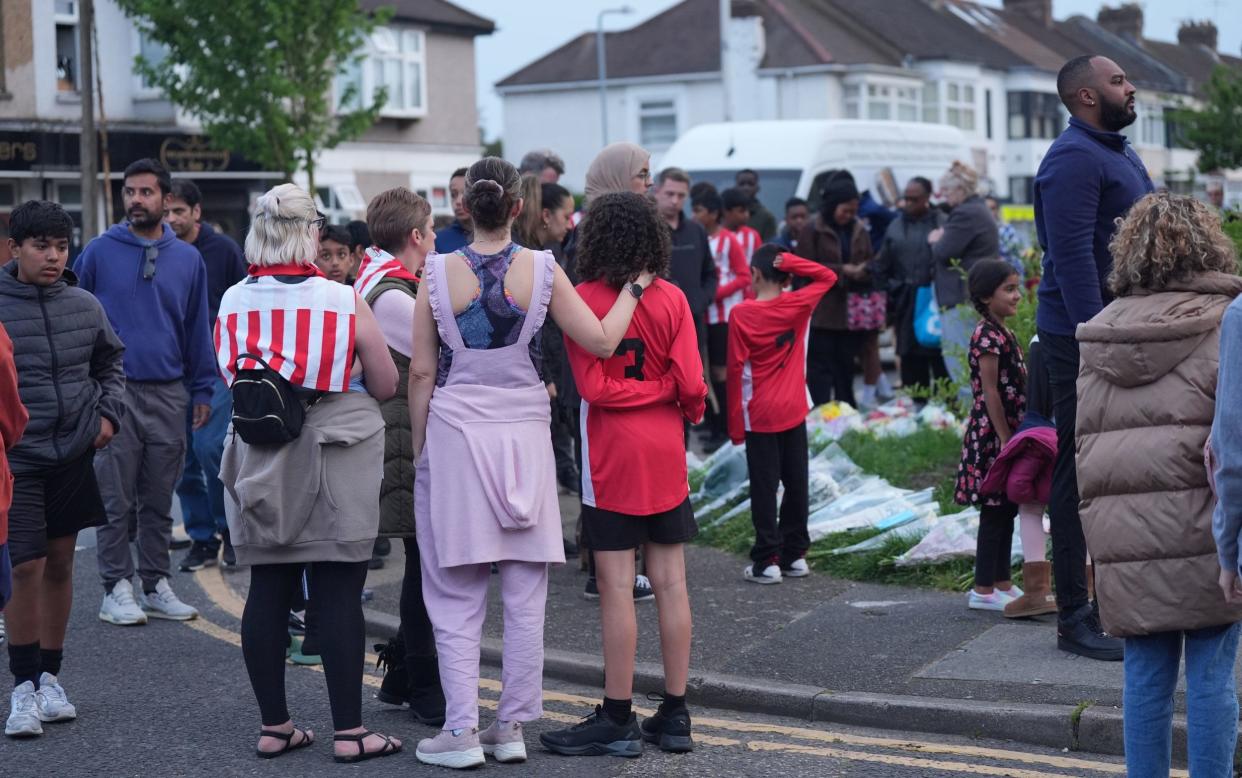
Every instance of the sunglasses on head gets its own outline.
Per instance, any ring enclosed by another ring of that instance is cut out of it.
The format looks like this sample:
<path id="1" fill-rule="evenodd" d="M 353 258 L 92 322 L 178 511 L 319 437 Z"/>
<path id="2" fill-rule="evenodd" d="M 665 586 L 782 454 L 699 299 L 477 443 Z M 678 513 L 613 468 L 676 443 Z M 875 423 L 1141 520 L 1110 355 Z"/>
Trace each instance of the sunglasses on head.
<path id="1" fill-rule="evenodd" d="M 143 279 L 149 281 L 153 279 L 156 271 L 155 261 L 159 254 L 159 250 L 157 246 L 153 244 L 146 246 L 144 253 L 145 264 L 143 270 Z"/>

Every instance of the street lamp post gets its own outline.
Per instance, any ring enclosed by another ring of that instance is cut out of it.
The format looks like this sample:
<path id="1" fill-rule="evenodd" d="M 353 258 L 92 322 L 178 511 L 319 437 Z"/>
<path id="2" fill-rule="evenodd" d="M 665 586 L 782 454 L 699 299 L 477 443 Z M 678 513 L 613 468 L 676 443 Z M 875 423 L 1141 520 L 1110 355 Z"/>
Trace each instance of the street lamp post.
<path id="1" fill-rule="evenodd" d="M 633 9 L 629 5 L 617 8 L 601 10 L 597 18 L 597 30 L 596 39 L 598 70 L 598 76 L 601 116 L 601 125 L 603 146 L 607 146 L 609 141 L 606 84 L 607 79 L 606 70 L 606 63 L 605 40 L 603 24 L 605 16 L 610 14 L 625 15 L 633 13 Z"/>

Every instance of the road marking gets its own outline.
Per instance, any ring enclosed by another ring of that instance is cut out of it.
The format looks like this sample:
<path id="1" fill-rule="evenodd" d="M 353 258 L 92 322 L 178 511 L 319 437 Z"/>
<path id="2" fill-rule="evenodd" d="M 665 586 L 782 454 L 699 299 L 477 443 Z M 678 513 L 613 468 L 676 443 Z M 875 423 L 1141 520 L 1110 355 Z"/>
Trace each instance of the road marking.
<path id="1" fill-rule="evenodd" d="M 809 741 L 905 751 L 921 754 L 970 757 L 1065 769 L 1087 770 L 1099 773 L 1125 775 L 1125 765 L 1074 758 L 964 745 L 947 745 L 922 741 L 867 736 L 783 725 L 695 716 L 694 722 L 698 726 L 738 733 L 777 735 Z M 979 766 L 956 762 L 940 762 L 919 757 L 878 754 L 865 751 L 758 740 L 746 741 L 749 750 L 783 751 L 836 758 L 947 770 L 961 770 L 975 774 L 1033 778 L 1048 774 L 993 766 Z M 195 574 L 194 578 L 215 606 L 237 619 L 241 618 L 245 602 L 225 581 L 223 570 L 207 568 Z M 240 635 L 199 617 L 196 621 L 185 622 L 187 626 L 235 646 L 240 646 Z M 544 689 L 544 701 L 594 708 L 599 699 Z M 743 745 L 741 740 L 695 734 L 696 740 L 706 745 L 721 746 Z M 582 717 L 553 711 L 544 711 L 545 718 L 566 723 L 577 723 Z M 479 689 L 498 694 L 503 686 L 496 679 L 480 678 Z M 365 672 L 362 681 L 369 687 L 379 688 L 383 680 Z M 480 697 L 480 706 L 495 710 L 498 702 Z M 646 716 L 652 715 L 653 709 L 635 705 L 635 713 Z M 1170 778 L 1189 778 L 1189 772 L 1174 770 Z M 366 663 L 376 662 L 375 654 L 366 653 Z M 311 670 L 322 673 L 322 666 L 308 666 Z"/>

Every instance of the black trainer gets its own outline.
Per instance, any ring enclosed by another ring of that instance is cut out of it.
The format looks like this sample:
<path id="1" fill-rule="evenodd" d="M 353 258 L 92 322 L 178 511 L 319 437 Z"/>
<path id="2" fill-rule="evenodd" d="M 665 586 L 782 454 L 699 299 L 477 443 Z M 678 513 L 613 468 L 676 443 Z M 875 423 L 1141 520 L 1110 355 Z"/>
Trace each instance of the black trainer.
<path id="1" fill-rule="evenodd" d="M 391 705 L 400 706 L 405 704 L 409 697 L 409 678 L 406 670 L 405 655 L 405 646 L 400 637 L 394 637 L 384 644 L 376 644 L 374 647 L 377 654 L 377 668 L 386 670 L 381 686 L 375 696 L 379 701 Z"/>
<path id="2" fill-rule="evenodd" d="M 594 712 L 579 723 L 566 729 L 540 734 L 540 740 L 544 747 L 558 754 L 575 756 L 580 755 L 600 756 L 605 755 L 632 758 L 642 756 L 642 733 L 632 712 L 626 725 L 617 725 L 604 712 L 602 706 L 597 705 Z"/>
<path id="3" fill-rule="evenodd" d="M 1092 659 L 1104 661 L 1122 661 L 1124 657 L 1124 644 L 1121 639 L 1111 636 L 1103 630 L 1099 623 L 1092 606 L 1088 603 L 1081 606 L 1068 617 L 1058 617 L 1057 628 L 1058 649 Z"/>
<path id="4" fill-rule="evenodd" d="M 644 741 L 658 745 L 662 751 L 674 753 L 687 753 L 693 751 L 694 746 L 691 733 L 691 719 L 687 708 L 683 706 L 675 710 L 667 711 L 662 703 L 654 715 L 644 719 L 641 723 L 640 728 Z"/>
<path id="5" fill-rule="evenodd" d="M 218 564 L 219 546 L 205 542 L 193 541 L 189 550 L 180 563 L 179 568 L 181 572 L 194 572 Z"/>
<path id="6" fill-rule="evenodd" d="M 587 580 L 583 593 L 584 599 L 591 600 L 598 600 L 600 596 L 598 587 L 597 578 L 594 576 L 589 576 Z"/>
<path id="7" fill-rule="evenodd" d="M 440 680 L 437 657 L 425 657 L 407 661 L 406 673 L 409 679 L 409 703 L 411 714 L 415 721 L 421 724 L 438 728 L 443 726 L 446 720 L 446 702 Z"/>
<path id="8" fill-rule="evenodd" d="M 222 542 L 221 561 L 222 566 L 226 568 L 232 568 L 237 566 L 237 559 L 235 551 L 231 543 L 230 536 L 228 530 L 221 533 Z"/>

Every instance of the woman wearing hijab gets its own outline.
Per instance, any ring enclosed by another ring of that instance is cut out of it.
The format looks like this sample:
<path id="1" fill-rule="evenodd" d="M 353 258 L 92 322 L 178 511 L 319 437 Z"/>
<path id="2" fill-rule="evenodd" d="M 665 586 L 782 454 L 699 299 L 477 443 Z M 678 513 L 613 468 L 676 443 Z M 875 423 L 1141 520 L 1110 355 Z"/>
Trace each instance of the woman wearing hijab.
<path id="1" fill-rule="evenodd" d="M 803 229 L 798 236 L 796 253 L 829 268 L 842 280 L 824 295 L 812 315 L 807 352 L 807 383 L 815 406 L 834 400 L 856 406 L 853 388 L 854 366 L 865 338 L 865 332 L 850 330 L 848 316 L 848 299 L 850 291 L 863 292 L 871 290 L 867 265 L 872 259 L 872 246 L 866 226 L 858 219 L 859 194 L 852 178 L 846 171 L 830 176 L 822 191 L 820 211 Z"/>

